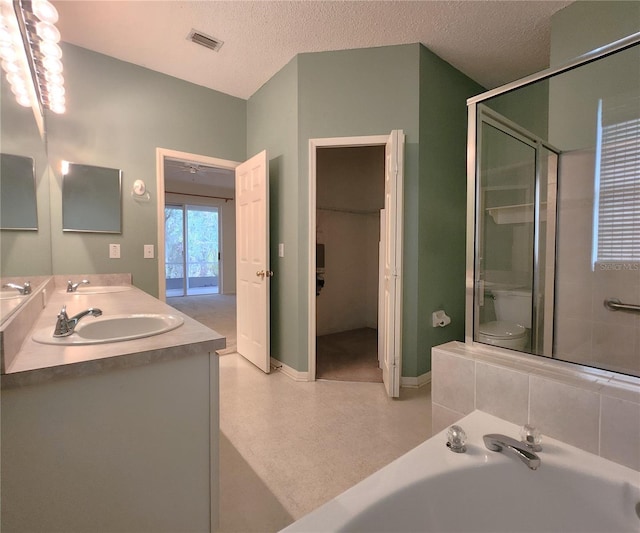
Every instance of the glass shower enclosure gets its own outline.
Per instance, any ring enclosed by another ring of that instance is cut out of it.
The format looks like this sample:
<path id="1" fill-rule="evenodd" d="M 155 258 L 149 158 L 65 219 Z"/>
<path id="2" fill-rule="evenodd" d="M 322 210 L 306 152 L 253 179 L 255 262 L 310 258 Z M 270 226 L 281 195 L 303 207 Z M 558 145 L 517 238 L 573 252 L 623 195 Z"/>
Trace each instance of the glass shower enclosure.
<path id="1" fill-rule="evenodd" d="M 553 319 L 545 321 L 545 314 L 553 316 L 553 261 L 547 261 L 553 254 L 555 243 L 555 203 L 558 151 L 547 142 L 486 106 L 480 105 L 478 110 L 477 141 L 481 149 L 476 158 L 477 187 L 473 195 L 477 201 L 477 222 L 475 228 L 475 330 L 484 342 L 516 347 L 531 353 L 552 356 L 552 327 L 545 330 L 544 323 L 553 324 Z M 546 301 L 552 302 L 545 310 Z M 553 251 L 548 255 L 547 247 Z"/>

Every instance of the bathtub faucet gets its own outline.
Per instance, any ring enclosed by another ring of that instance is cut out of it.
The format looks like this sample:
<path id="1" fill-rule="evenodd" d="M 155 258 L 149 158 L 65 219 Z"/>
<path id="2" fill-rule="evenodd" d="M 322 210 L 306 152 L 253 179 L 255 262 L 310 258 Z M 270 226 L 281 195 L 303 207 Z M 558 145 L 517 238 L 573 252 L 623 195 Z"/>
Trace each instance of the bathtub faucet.
<path id="1" fill-rule="evenodd" d="M 69 318 L 66 311 L 66 306 L 65 304 L 58 315 L 53 337 L 65 337 L 71 335 L 74 331 L 80 319 L 88 315 L 96 317 L 102 315 L 102 310 L 95 308 L 90 308 L 75 315 L 73 317 Z"/>
<path id="2" fill-rule="evenodd" d="M 488 450 L 506 453 L 514 456 L 518 458 L 527 465 L 530 469 L 535 470 L 540 466 L 540 459 L 537 454 L 528 449 L 526 444 L 507 436 L 499 434 L 488 434 L 483 437 L 485 445 Z"/>

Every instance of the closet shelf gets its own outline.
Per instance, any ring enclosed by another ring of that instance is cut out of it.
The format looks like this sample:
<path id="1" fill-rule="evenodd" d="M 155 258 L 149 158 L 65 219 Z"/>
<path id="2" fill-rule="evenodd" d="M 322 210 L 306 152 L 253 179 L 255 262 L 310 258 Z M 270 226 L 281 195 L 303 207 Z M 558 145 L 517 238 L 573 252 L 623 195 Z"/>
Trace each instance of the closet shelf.
<path id="1" fill-rule="evenodd" d="M 534 218 L 534 203 L 529 203 L 527 204 L 522 204 L 487 208 L 486 210 L 493 219 L 496 224 L 505 224 L 528 223 L 533 222 Z M 542 222 L 546 221 L 546 203 L 542 203 L 540 209 L 540 221 Z"/>

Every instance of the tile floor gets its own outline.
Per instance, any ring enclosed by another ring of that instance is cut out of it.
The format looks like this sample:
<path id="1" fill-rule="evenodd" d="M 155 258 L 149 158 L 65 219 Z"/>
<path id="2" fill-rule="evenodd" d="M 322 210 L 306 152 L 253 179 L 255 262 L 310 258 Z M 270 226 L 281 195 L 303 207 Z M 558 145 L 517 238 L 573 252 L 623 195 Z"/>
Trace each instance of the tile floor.
<path id="1" fill-rule="evenodd" d="M 393 400 L 388 398 L 382 384 L 374 383 L 335 381 L 296 382 L 278 371 L 266 375 L 235 352 L 220 356 L 220 533 L 243 532 L 276 532 L 326 502 L 422 442 L 431 435 L 431 398 L 429 386 L 418 389 L 401 388 L 401 399 Z M 221 333 L 236 333 L 225 331 L 232 321 L 227 318 L 222 329 L 209 324 Z M 197 319 L 203 321 L 204 311 L 201 300 L 197 307 Z M 189 315 L 189 304 L 182 310 Z M 220 316 L 220 308 L 211 310 Z"/>

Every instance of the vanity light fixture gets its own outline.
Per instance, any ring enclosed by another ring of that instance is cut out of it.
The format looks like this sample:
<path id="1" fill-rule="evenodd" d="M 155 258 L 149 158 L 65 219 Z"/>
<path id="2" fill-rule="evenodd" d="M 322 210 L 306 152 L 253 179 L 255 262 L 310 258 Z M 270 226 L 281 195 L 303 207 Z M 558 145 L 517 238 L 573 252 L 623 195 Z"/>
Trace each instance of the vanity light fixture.
<path id="1" fill-rule="evenodd" d="M 0 0 L 0 57 L 3 69 L 19 104 L 28 107 L 35 104 L 42 109 L 48 109 L 57 114 L 65 112 L 65 94 L 62 61 L 62 51 L 59 45 L 60 33 L 55 24 L 58 20 L 57 9 L 47 0 Z"/>

